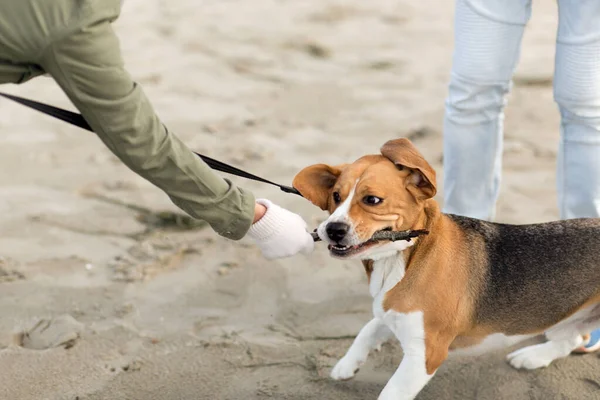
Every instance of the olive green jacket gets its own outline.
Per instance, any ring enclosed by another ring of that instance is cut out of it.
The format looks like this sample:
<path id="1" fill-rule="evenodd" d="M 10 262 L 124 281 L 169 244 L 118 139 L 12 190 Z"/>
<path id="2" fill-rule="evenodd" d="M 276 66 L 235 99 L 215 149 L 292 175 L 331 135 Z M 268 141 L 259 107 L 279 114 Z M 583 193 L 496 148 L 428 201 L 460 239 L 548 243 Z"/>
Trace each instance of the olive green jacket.
<path id="1" fill-rule="evenodd" d="M 139 84 L 134 82 L 124 67 L 118 39 L 110 25 L 120 14 L 120 0 L 0 0 L 0 83 L 22 83 L 34 77 L 47 73 L 52 76 L 107 147 L 132 170 L 166 192 L 174 203 L 193 217 L 207 221 L 218 234 L 236 240 L 244 237 L 251 225 L 254 213 L 254 196 L 219 176 L 203 162 L 180 140 L 162 124 Z"/>

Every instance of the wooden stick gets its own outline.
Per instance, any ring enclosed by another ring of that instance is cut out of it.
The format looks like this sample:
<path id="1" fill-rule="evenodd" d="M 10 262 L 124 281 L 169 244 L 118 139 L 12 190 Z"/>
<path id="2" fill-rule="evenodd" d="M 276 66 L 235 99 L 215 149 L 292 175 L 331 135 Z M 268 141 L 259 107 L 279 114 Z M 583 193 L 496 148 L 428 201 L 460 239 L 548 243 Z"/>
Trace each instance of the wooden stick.
<path id="1" fill-rule="evenodd" d="M 426 230 L 406 230 L 404 231 L 379 231 L 374 234 L 370 240 L 379 241 L 387 240 L 390 241 L 397 241 L 404 240 L 409 241 L 413 238 L 423 235 L 426 235 L 430 232 Z M 311 234 L 315 242 L 321 241 L 315 229 Z"/>

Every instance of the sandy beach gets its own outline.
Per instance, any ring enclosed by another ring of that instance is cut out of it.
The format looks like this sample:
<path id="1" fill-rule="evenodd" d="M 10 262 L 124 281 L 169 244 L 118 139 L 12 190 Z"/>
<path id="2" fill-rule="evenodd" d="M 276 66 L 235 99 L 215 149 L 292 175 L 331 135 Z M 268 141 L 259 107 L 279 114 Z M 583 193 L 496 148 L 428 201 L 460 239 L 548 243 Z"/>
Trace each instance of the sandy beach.
<path id="1" fill-rule="evenodd" d="M 403 357 L 398 344 L 391 342 L 375 353 L 352 381 L 336 382 L 328 378 L 331 368 L 344 353 L 361 327 L 371 318 L 371 301 L 362 264 L 332 260 L 322 245 L 313 254 L 267 262 L 247 239 L 236 243 L 219 237 L 203 224 L 189 220 L 157 189 L 122 165 L 94 135 L 0 99 L 0 348 L 0 400 L 10 400 L 349 399 L 375 399 Z M 128 0 L 116 25 L 129 72 L 143 87 L 166 125 L 193 149 L 287 185 L 298 171 L 309 164 L 349 162 L 367 153 L 377 153 L 384 141 L 408 136 L 438 172 L 438 201 L 443 202 L 442 119 L 453 48 L 453 1 L 359 0 L 333 1 L 229 0 L 199 2 L 190 0 Z M 503 178 L 497 218 L 500 222 L 527 223 L 557 219 L 555 172 L 559 117 L 551 92 L 557 19 L 556 2 L 535 2 L 507 110 Z M 600 399 L 600 365 L 597 354 L 567 357 L 540 371 L 516 371 L 503 359 L 509 349 L 474 358 L 457 358 L 446 362 L 417 399 L 513 400 Z M 263 184 L 232 178 L 236 182 L 302 215 L 314 227 L 327 215 L 306 201 Z M 20 86 L 6 85 L 1 90 L 73 110 L 72 105 L 51 79 L 39 78 Z"/>

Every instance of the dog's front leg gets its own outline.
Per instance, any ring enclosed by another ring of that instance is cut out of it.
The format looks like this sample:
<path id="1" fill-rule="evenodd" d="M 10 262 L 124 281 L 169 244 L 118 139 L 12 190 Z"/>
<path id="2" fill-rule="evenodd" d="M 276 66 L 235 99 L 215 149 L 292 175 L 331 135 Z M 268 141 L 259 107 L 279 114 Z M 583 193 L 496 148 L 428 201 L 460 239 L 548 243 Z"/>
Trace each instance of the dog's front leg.
<path id="1" fill-rule="evenodd" d="M 374 318 L 363 327 L 342 359 L 340 359 L 331 372 L 331 377 L 336 380 L 344 380 L 352 378 L 358 370 L 366 361 L 370 351 L 377 348 L 393 335 L 392 331 L 385 325 L 382 319 L 378 318 Z"/>
<path id="2" fill-rule="evenodd" d="M 400 313 L 390 310 L 384 315 L 384 320 L 399 340 L 404 354 L 403 358 L 398 368 L 386 385 L 380 395 L 379 400 L 413 400 L 434 375 L 436 370 L 447 357 L 449 344 L 451 341 L 449 337 L 444 337 L 435 332 L 427 332 L 427 339 L 424 327 L 423 312 L 419 311 L 407 313 Z"/>

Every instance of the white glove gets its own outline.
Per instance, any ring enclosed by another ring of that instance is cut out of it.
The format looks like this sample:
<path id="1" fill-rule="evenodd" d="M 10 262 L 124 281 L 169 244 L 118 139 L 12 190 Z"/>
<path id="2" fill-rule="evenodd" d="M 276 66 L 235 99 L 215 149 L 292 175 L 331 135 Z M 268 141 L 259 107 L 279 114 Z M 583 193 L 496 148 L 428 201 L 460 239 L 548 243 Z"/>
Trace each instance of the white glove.
<path id="1" fill-rule="evenodd" d="M 251 226 L 247 236 L 253 239 L 261 250 L 264 257 L 268 259 L 272 259 L 288 257 L 301 252 L 306 254 L 311 252 L 314 248 L 314 241 L 311 235 L 306 229 L 307 225 L 305 221 L 298 215 L 287 210 L 265 199 L 257 199 L 256 202 L 265 206 L 267 210 L 263 217 Z"/>

